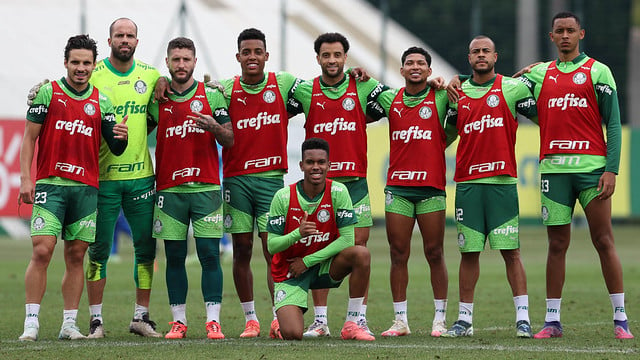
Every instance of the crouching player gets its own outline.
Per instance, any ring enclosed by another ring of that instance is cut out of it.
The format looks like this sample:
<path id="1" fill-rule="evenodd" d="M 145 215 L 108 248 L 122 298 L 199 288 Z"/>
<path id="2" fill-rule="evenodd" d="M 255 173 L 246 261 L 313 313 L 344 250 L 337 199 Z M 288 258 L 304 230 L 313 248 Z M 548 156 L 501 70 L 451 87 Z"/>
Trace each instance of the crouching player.
<path id="1" fill-rule="evenodd" d="M 280 326 L 280 336 L 284 339 L 302 340 L 304 328 L 303 314 L 308 308 L 307 299 L 309 289 L 337 288 L 346 276 L 351 274 L 348 306 L 346 320 L 341 332 L 341 338 L 371 341 L 376 339 L 357 325 L 369 279 L 370 269 L 370 255 L 367 247 L 355 245 L 354 225 L 357 221 L 349 193 L 344 185 L 326 178 L 330 164 L 328 143 L 323 139 L 311 138 L 303 141 L 300 168 L 304 175 L 303 180 L 277 191 L 271 206 L 267 225 L 268 237 L 268 250 L 273 256 L 271 267 L 274 283 L 274 303 Z"/>

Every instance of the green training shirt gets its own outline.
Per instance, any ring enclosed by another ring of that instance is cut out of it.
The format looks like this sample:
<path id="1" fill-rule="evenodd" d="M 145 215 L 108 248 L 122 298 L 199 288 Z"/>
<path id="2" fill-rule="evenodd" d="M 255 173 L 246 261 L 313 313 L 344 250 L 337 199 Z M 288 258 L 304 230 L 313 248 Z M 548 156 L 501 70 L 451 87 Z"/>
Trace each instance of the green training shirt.
<path id="1" fill-rule="evenodd" d="M 100 149 L 100 180 L 125 180 L 138 179 L 153 176 L 153 167 L 147 143 L 147 105 L 153 97 L 153 91 L 160 74 L 154 67 L 135 59 L 131 68 L 125 74 L 116 70 L 107 58 L 97 63 L 97 65 L 89 81 L 103 93 L 109 97 L 114 106 L 117 123 L 121 122 L 124 117 L 128 115 L 127 123 L 129 130 L 129 145 L 122 155 L 116 156 L 111 153 L 103 142 Z"/>
<path id="2" fill-rule="evenodd" d="M 426 98 L 430 91 L 435 91 L 435 101 L 440 123 L 445 128 L 445 132 L 447 135 L 447 145 L 454 141 L 457 136 L 457 130 L 454 125 L 447 124 L 446 120 L 446 116 L 450 108 L 446 90 L 435 90 L 428 86 L 417 94 L 407 94 L 406 89 L 403 95 L 403 101 L 406 106 L 414 107 L 421 103 Z M 384 114 L 388 119 L 392 104 L 400 89 L 387 89 L 379 95 L 376 101 L 381 107 Z"/>
<path id="3" fill-rule="evenodd" d="M 311 267 L 334 256 L 346 248 L 355 244 L 354 226 L 357 221 L 349 193 L 344 184 L 332 181 L 331 194 L 336 223 L 340 236 L 324 248 L 303 258 L 305 265 Z M 268 240 L 268 252 L 274 254 L 285 250 L 302 238 L 299 228 L 288 234 L 284 234 L 290 199 L 290 186 L 285 186 L 275 194 L 270 207 L 267 224 Z M 302 180 L 296 184 L 296 191 L 301 208 L 308 213 L 313 213 L 321 202 L 324 192 L 311 199 L 306 196 L 302 190 Z M 281 221 L 270 221 L 275 219 Z"/>
<path id="4" fill-rule="evenodd" d="M 356 86 L 358 94 L 358 98 L 364 114 L 370 114 L 368 103 L 374 102 L 381 93 L 388 88 L 371 77 L 367 82 L 360 81 L 356 81 Z M 312 100 L 312 92 L 314 79 L 301 81 L 293 88 L 290 96 L 297 100 L 301 105 L 304 113 L 308 115 Z M 322 92 L 330 99 L 337 99 L 344 95 L 349 85 L 349 73 L 345 73 L 345 77 L 338 83 L 334 85 L 326 85 L 320 77 L 320 87 Z"/>

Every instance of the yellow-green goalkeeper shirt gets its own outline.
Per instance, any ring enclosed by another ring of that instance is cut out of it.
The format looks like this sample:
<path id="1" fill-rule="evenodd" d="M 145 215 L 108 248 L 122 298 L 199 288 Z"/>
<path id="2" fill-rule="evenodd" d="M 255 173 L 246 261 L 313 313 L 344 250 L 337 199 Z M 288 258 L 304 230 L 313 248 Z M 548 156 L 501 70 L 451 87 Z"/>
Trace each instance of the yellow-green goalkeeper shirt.
<path id="1" fill-rule="evenodd" d="M 106 57 L 97 64 L 90 80 L 91 84 L 98 88 L 102 93 L 109 97 L 114 106 L 117 124 L 128 114 L 128 147 L 122 155 L 118 156 L 111 153 L 103 139 L 101 144 L 99 156 L 99 180 L 127 180 L 143 178 L 153 176 L 153 167 L 147 143 L 147 105 L 153 95 L 153 90 L 160 74 L 154 67 L 142 62 L 135 60 L 131 68 L 126 73 L 122 73 L 115 69 Z"/>

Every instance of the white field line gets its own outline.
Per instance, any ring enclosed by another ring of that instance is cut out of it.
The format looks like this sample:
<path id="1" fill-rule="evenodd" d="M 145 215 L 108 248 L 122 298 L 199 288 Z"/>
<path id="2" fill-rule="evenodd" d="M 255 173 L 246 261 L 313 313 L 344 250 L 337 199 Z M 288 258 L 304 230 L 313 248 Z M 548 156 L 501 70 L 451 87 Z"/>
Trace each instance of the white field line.
<path id="1" fill-rule="evenodd" d="M 93 341 L 85 340 L 68 342 L 65 346 L 75 348 L 86 348 L 130 347 L 154 345 L 152 346 L 164 345 L 168 346 L 168 350 L 172 347 L 181 347 L 192 344 L 215 344 L 219 346 L 234 346 L 239 344 L 243 346 L 268 347 L 296 346 L 309 348 L 344 347 L 354 347 L 373 350 L 378 349 L 401 349 L 405 348 L 431 350 L 460 350 L 464 351 L 483 350 L 503 352 L 520 352 L 583 354 L 638 354 L 639 350 L 635 348 L 626 349 L 561 346 L 553 347 L 552 340 L 522 340 L 533 342 L 545 343 L 550 346 L 534 345 L 524 345 L 510 346 L 494 344 L 490 345 L 456 344 L 454 340 L 446 339 L 447 343 L 407 344 L 394 344 L 387 341 L 362 342 L 348 341 L 336 343 L 330 343 L 313 341 L 286 341 L 258 342 L 252 343 L 245 339 L 229 339 L 212 341 L 203 339 L 191 340 L 185 339 L 180 341 L 172 340 L 146 341 Z M 39 341 L 31 345 L 26 346 L 17 340 L 1 341 L 3 352 L 43 350 L 49 349 L 51 344 L 59 345 L 61 342 L 57 340 L 51 340 Z"/>

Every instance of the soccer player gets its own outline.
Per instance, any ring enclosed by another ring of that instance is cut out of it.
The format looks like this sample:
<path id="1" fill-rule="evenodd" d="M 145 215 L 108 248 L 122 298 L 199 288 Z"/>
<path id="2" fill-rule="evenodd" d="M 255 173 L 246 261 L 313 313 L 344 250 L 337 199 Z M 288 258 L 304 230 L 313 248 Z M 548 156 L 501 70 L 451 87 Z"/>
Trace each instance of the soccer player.
<path id="1" fill-rule="evenodd" d="M 186 304 L 188 281 L 185 265 L 187 253 L 187 234 L 190 221 L 193 226 L 197 253 L 202 268 L 201 287 L 205 304 L 207 337 L 211 339 L 224 339 L 220 324 L 220 314 L 223 278 L 219 255 L 219 244 L 222 233 L 223 223 L 217 148 L 216 140 L 223 146 L 233 146 L 233 134 L 225 100 L 219 91 L 206 87 L 192 77 L 197 62 L 195 45 L 192 40 L 179 36 L 168 43 L 166 63 L 171 76 L 169 100 L 161 104 L 154 102 L 149 104 L 148 110 L 153 122 L 157 125 L 156 176 L 157 199 L 154 214 L 153 237 L 164 240 L 167 261 L 166 280 L 173 321 L 171 330 L 164 337 L 170 339 L 185 338 L 187 329 Z"/>
<path id="2" fill-rule="evenodd" d="M 88 299 L 91 317 L 89 338 L 104 338 L 102 306 L 107 274 L 107 263 L 110 253 L 115 226 L 121 207 L 131 227 L 135 258 L 133 271 L 136 288 L 136 301 L 133 318 L 129 326 L 129 331 L 140 336 L 159 337 L 163 336 L 155 330 L 155 323 L 149 319 L 149 305 L 156 248 L 156 243 L 152 235 L 153 206 L 154 198 L 154 177 L 153 168 L 147 144 L 147 106 L 160 73 L 154 67 L 133 58 L 138 42 L 136 25 L 131 19 L 121 18 L 111 23 L 108 43 L 111 48 L 111 55 L 98 63 L 92 77 L 92 84 L 104 91 L 114 104 L 117 121 L 125 116 L 129 116 L 130 138 L 128 149 L 122 155 L 117 157 L 107 152 L 103 143 L 100 152 L 100 190 L 98 196 L 98 210 L 100 214 L 97 222 L 96 241 L 89 248 L 89 262 L 86 270 Z"/>
<path id="3" fill-rule="evenodd" d="M 314 43 L 317 61 L 321 68 L 322 74 L 314 79 L 297 84 L 294 90 L 294 98 L 299 101 L 306 116 L 305 126 L 307 139 L 313 137 L 325 139 L 331 147 L 333 155 L 328 177 L 345 184 L 351 197 L 358 220 L 355 226 L 355 244 L 366 246 L 372 224 L 371 210 L 366 177 L 367 173 L 367 141 L 366 137 L 367 107 L 386 87 L 374 79 L 356 82 L 356 77 L 343 71 L 349 48 L 349 41 L 340 33 L 326 33 L 319 36 Z M 327 319 L 327 305 L 328 289 L 312 290 L 315 318 L 304 335 L 309 337 L 330 336 Z M 366 304 L 357 323 L 371 334 L 366 323 Z"/>
<path id="4" fill-rule="evenodd" d="M 392 326 L 381 334 L 385 337 L 410 335 L 411 331 L 408 324 L 406 291 L 409 279 L 407 266 L 410 253 L 411 239 L 414 226 L 417 220 L 422 236 L 424 253 L 431 270 L 431 284 L 434 295 L 435 311 L 431 335 L 436 337 L 446 331 L 446 315 L 448 279 L 443 250 L 446 203 L 445 199 L 446 171 L 444 151 L 447 144 L 457 136 L 455 127 L 449 127 L 449 134 L 445 133 L 445 119 L 448 107 L 447 91 L 433 89 L 426 83 L 432 71 L 430 54 L 422 48 L 412 46 L 402 54 L 400 72 L 405 80 L 405 87 L 400 89 L 390 89 L 381 93 L 377 100 L 389 121 L 390 150 L 385 203 L 385 219 L 391 259 L 390 282 L 395 318 Z M 432 154 L 425 158 L 416 157 L 415 154 Z"/>
<path id="5" fill-rule="evenodd" d="M 324 139 L 310 138 L 303 142 L 300 168 L 304 175 L 303 180 L 281 189 L 276 194 L 270 208 L 267 229 L 269 234 L 268 249 L 273 256 L 271 263 L 275 294 L 274 301 L 280 325 L 279 333 L 284 340 L 302 340 L 304 328 L 303 314 L 307 307 L 308 289 L 338 287 L 344 278 L 350 274 L 349 302 L 345 324 L 341 332 L 341 338 L 348 339 L 371 341 L 376 339 L 357 325 L 369 281 L 370 265 L 370 255 L 367 248 L 354 242 L 354 226 L 356 218 L 348 192 L 344 184 L 326 179 L 330 167 L 328 143 Z"/>
<path id="6" fill-rule="evenodd" d="M 528 309 L 528 300 L 525 271 L 520 257 L 518 196 L 517 191 L 517 166 L 515 158 L 515 146 L 517 125 L 516 112 L 537 121 L 535 101 L 527 89 L 518 80 L 497 74 L 494 67 L 498 57 L 493 40 L 481 34 L 470 41 L 468 59 L 473 71 L 471 78 L 462 83 L 458 103 L 452 106 L 458 110 L 451 112 L 446 121 L 456 125 L 460 138 L 456 155 L 456 168 L 454 178 L 456 182 L 455 214 L 458 244 L 461 255 L 459 271 L 459 313 L 457 321 L 441 337 L 473 336 L 473 301 L 475 288 L 479 275 L 479 258 L 487 239 L 492 249 L 500 250 L 505 263 L 508 282 L 511 288 L 516 312 L 516 337 L 532 338 Z"/>
<path id="7" fill-rule="evenodd" d="M 621 144 L 621 123 L 615 82 L 609 67 L 580 51 L 579 42 L 586 35 L 577 15 L 567 12 L 560 12 L 552 18 L 550 37 L 558 49 L 558 59 L 537 65 L 521 78 L 537 99 L 541 138 L 540 157 L 542 220 L 547 227 L 548 239 L 548 252 L 546 272 L 546 302 L 547 308 L 544 327 L 534 338 L 562 337 L 563 331 L 560 321 L 560 308 L 565 275 L 566 253 L 570 243 L 572 214 L 577 199 L 583 207 L 591 234 L 591 239 L 599 257 L 603 275 L 612 305 L 615 337 L 621 339 L 633 338 L 628 326 L 625 309 L 622 268 L 615 246 L 611 222 L 611 197 L 614 193 L 619 164 Z M 602 122 L 606 127 L 606 142 L 602 128 Z"/>
<path id="8" fill-rule="evenodd" d="M 76 340 L 85 338 L 76 325 L 78 307 L 84 285 L 83 262 L 87 248 L 95 239 L 98 184 L 98 165 L 100 138 L 104 138 L 109 150 L 116 155 L 122 154 L 127 146 L 127 131 L 126 118 L 116 125 L 113 105 L 98 89 L 88 83 L 96 64 L 97 48 L 95 41 L 86 35 L 78 35 L 69 38 L 64 51 L 64 65 L 67 70 L 65 78 L 41 86 L 27 113 L 27 120 L 20 155 L 21 174 L 19 202 L 34 204 L 31 220 L 31 230 L 33 253 L 25 274 L 25 304 L 26 314 L 23 333 L 18 339 L 22 341 L 34 341 L 38 339 L 40 305 L 46 289 L 47 270 L 60 232 L 64 243 L 65 272 L 62 281 L 62 294 L 64 302 L 63 322 L 58 339 Z M 37 140 L 38 146 L 36 184 L 34 189 L 31 174 L 31 168 Z"/>
<path id="9" fill-rule="evenodd" d="M 245 329 L 239 336 L 243 338 L 257 337 L 260 333 L 260 324 L 256 313 L 253 292 L 253 276 L 250 265 L 252 255 L 254 226 L 257 225 L 258 236 L 261 240 L 264 257 L 267 263 L 267 284 L 273 299 L 273 282 L 270 272 L 271 257 L 267 250 L 266 215 L 275 193 L 284 186 L 283 176 L 287 171 L 287 129 L 289 117 L 299 111 L 286 105 L 290 102 L 288 93 L 298 79 L 286 72 L 264 72 L 269 57 L 264 33 L 254 28 L 242 30 L 237 39 L 238 52 L 236 58 L 241 68 L 241 75 L 220 82 L 229 94 L 226 98 L 234 134 L 234 146 L 223 148 L 224 231 L 232 234 L 233 250 L 233 274 L 235 287 L 245 316 Z M 278 325 L 274 308 L 269 336 L 276 337 Z"/>

